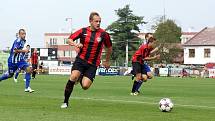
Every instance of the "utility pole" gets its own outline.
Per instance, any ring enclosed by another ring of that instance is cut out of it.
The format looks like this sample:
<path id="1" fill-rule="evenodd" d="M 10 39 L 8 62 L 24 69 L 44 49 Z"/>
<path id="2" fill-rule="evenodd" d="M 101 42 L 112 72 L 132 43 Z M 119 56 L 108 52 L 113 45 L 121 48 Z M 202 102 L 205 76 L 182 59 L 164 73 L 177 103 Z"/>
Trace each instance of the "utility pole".
<path id="1" fill-rule="evenodd" d="M 165 0 L 163 0 L 163 15 L 164 13 L 163 18 L 163 22 L 167 21 L 166 20 L 166 15 L 165 4 Z"/>
<path id="2" fill-rule="evenodd" d="M 128 68 L 128 40 L 126 40 L 126 58 L 125 67 Z"/>
<path id="3" fill-rule="evenodd" d="M 69 31 L 70 32 L 72 33 L 72 18 L 67 18 L 64 20 L 69 21 L 70 24 Z"/>

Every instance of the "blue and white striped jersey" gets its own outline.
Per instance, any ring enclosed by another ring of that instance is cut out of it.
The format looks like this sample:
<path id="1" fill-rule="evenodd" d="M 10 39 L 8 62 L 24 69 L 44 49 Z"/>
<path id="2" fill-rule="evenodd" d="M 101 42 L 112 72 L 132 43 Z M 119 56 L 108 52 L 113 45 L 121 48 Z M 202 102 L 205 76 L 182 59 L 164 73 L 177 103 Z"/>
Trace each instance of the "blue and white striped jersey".
<path id="1" fill-rule="evenodd" d="M 25 61 L 24 56 L 25 53 L 14 53 L 14 51 L 15 49 L 22 50 L 24 47 L 26 40 L 20 39 L 22 38 L 17 38 L 14 42 L 10 51 L 10 55 L 8 59 L 8 63 L 16 63 L 21 61 Z"/>

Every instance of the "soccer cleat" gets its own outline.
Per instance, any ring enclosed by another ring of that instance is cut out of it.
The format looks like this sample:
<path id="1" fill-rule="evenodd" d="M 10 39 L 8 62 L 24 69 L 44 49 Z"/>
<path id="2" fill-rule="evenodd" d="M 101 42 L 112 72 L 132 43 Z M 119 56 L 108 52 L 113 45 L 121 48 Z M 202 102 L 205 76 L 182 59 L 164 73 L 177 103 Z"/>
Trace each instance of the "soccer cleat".
<path id="1" fill-rule="evenodd" d="M 14 77 L 14 82 L 17 83 L 19 81 L 15 78 Z"/>
<path id="2" fill-rule="evenodd" d="M 28 92 L 30 92 L 31 93 L 35 91 L 33 90 L 29 87 L 23 91 Z"/>
<path id="3" fill-rule="evenodd" d="M 29 92 L 29 90 L 27 89 L 23 90 L 26 92 Z"/>
<path id="4" fill-rule="evenodd" d="M 136 92 L 132 95 L 136 96 L 139 95 L 139 92 Z"/>
<path id="5" fill-rule="evenodd" d="M 68 104 L 67 103 L 63 103 L 61 106 L 62 110 L 63 108 L 67 108 L 68 106 Z"/>
<path id="6" fill-rule="evenodd" d="M 133 74 L 132 76 L 132 80 L 134 80 L 135 76 Z"/>
<path id="7" fill-rule="evenodd" d="M 133 96 L 135 94 L 132 92 L 129 94 Z"/>

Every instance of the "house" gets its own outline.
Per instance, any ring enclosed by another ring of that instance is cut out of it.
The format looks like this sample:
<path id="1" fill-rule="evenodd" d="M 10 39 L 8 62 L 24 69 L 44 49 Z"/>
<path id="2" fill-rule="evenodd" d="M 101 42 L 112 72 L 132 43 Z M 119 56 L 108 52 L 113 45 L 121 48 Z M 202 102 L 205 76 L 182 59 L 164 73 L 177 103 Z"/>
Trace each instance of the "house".
<path id="1" fill-rule="evenodd" d="M 194 64 L 203 65 L 207 63 L 215 63 L 215 26 L 214 28 L 210 28 L 206 27 L 199 32 L 189 40 L 183 44 L 184 52 L 184 64 Z"/>
<path id="2" fill-rule="evenodd" d="M 45 33 L 44 36 L 45 48 L 57 48 L 57 57 L 59 62 L 65 64 L 70 64 L 72 60 L 73 61 L 74 61 L 77 54 L 77 53 L 74 48 L 67 44 L 68 37 L 69 37 L 71 33 Z"/>
<path id="3" fill-rule="evenodd" d="M 181 40 L 181 44 L 183 44 L 193 37 L 193 36 L 197 34 L 199 32 L 182 32 L 182 34 L 180 38 Z"/>

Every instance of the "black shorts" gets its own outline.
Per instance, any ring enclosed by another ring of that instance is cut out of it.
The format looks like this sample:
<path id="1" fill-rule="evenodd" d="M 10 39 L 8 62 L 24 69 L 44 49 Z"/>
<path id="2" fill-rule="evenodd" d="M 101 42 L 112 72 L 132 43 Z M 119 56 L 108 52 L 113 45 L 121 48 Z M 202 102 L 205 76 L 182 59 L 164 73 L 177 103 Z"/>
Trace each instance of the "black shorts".
<path id="1" fill-rule="evenodd" d="M 33 70 L 37 69 L 37 64 L 32 64 L 32 66 Z"/>
<path id="2" fill-rule="evenodd" d="M 139 62 L 138 62 L 132 62 L 132 74 L 135 75 L 139 73 L 144 74 L 148 73 L 143 69 L 142 63 L 141 65 Z"/>
<path id="3" fill-rule="evenodd" d="M 78 57 L 76 57 L 75 63 L 74 61 L 72 68 L 72 72 L 73 70 L 77 70 L 81 72 L 81 76 L 82 75 L 89 78 L 93 83 L 93 79 L 94 80 L 97 68 L 96 66 L 88 63 L 84 60 Z"/>

